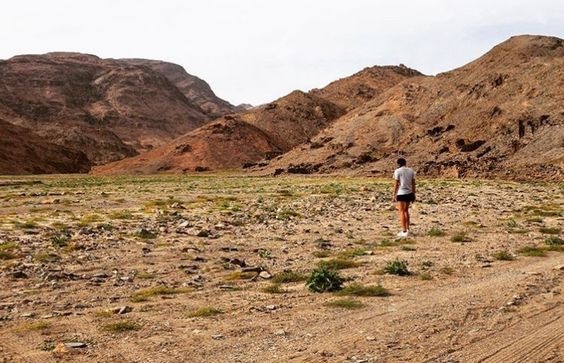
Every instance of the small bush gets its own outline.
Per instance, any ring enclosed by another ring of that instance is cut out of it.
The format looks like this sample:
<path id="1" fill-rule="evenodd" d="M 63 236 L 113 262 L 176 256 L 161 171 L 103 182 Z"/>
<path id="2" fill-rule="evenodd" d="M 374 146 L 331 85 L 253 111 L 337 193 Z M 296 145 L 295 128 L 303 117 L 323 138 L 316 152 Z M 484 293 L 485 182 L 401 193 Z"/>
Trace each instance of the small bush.
<path id="1" fill-rule="evenodd" d="M 331 270 L 336 270 L 352 268 L 356 267 L 360 264 L 350 259 L 344 258 L 335 258 L 330 260 L 320 261 L 318 264 L 319 267 L 324 267 Z"/>
<path id="2" fill-rule="evenodd" d="M 556 236 L 550 236 L 546 238 L 544 242 L 549 246 L 560 246 L 564 245 L 564 239 L 560 238 Z"/>
<path id="3" fill-rule="evenodd" d="M 518 252 L 521 254 L 528 256 L 535 257 L 542 257 L 546 256 L 546 253 L 544 249 L 534 246 L 528 246 L 521 248 Z"/>
<path id="4" fill-rule="evenodd" d="M 156 233 L 143 228 L 137 231 L 136 231 L 134 235 L 139 238 L 144 239 L 154 239 L 158 236 L 157 235 Z"/>
<path id="5" fill-rule="evenodd" d="M 505 250 L 501 250 L 494 253 L 493 257 L 497 260 L 501 260 L 508 261 L 514 260 L 514 256 L 507 251 Z"/>
<path id="6" fill-rule="evenodd" d="M 422 280 L 430 280 L 432 279 L 432 275 L 428 272 L 423 272 L 419 274 L 419 278 Z"/>
<path id="7" fill-rule="evenodd" d="M 223 311 L 220 310 L 212 307 L 202 307 L 187 314 L 188 317 L 208 317 L 223 314 Z"/>
<path id="8" fill-rule="evenodd" d="M 307 277 L 303 274 L 298 272 L 290 271 L 285 271 L 275 275 L 272 280 L 272 282 L 280 284 L 283 283 L 287 283 L 304 281 Z"/>
<path id="9" fill-rule="evenodd" d="M 337 300 L 333 300 L 325 303 L 324 305 L 330 307 L 336 308 L 351 309 L 349 310 L 355 309 L 359 309 L 365 306 L 359 301 L 351 299 L 339 299 Z"/>
<path id="10" fill-rule="evenodd" d="M 458 232 L 452 236 L 451 239 L 452 242 L 470 242 L 471 240 L 466 234 L 465 232 Z"/>
<path id="11" fill-rule="evenodd" d="M 58 247 L 62 247 L 67 246 L 69 239 L 66 235 L 59 235 L 51 237 L 51 242 L 53 246 Z"/>
<path id="12" fill-rule="evenodd" d="M 408 269 L 408 265 L 407 261 L 403 260 L 396 259 L 396 260 L 388 262 L 384 269 L 385 273 L 392 274 L 401 276 L 405 276 L 410 275 L 410 271 Z"/>
<path id="13" fill-rule="evenodd" d="M 122 320 L 117 322 L 106 324 L 102 327 L 102 330 L 110 332 L 114 332 L 119 333 L 128 331 L 139 330 L 140 328 L 139 324 L 136 323 L 129 320 Z"/>
<path id="14" fill-rule="evenodd" d="M 277 283 L 273 283 L 261 289 L 262 292 L 274 294 L 279 294 L 289 292 L 281 287 L 281 285 Z"/>
<path id="15" fill-rule="evenodd" d="M 432 237 L 440 237 L 445 235 L 446 234 L 444 231 L 437 227 L 433 227 L 427 232 L 427 236 L 428 235 Z"/>
<path id="16" fill-rule="evenodd" d="M 310 291 L 321 293 L 322 292 L 331 292 L 340 290 L 342 287 L 343 280 L 337 271 L 331 270 L 324 266 L 320 266 L 311 273 L 306 282 L 306 285 Z"/>
<path id="17" fill-rule="evenodd" d="M 548 234 L 555 235 L 559 234 L 561 231 L 561 229 L 559 228 L 555 228 L 543 227 L 539 229 L 540 232 L 544 234 Z"/>
<path id="18" fill-rule="evenodd" d="M 389 292 L 383 287 L 381 285 L 365 286 L 358 284 L 354 284 L 344 288 L 337 292 L 337 295 L 343 295 L 366 296 L 388 296 Z"/>

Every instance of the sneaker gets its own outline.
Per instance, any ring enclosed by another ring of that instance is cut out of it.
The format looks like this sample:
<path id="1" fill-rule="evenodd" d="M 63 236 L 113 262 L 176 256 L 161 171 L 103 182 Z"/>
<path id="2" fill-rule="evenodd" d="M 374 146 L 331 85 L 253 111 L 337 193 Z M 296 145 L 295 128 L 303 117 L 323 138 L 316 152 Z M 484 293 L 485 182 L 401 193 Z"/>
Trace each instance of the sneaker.
<path id="1" fill-rule="evenodd" d="M 406 231 L 400 231 L 399 233 L 398 231 L 397 237 L 401 238 L 405 238 L 408 237 L 408 232 Z"/>

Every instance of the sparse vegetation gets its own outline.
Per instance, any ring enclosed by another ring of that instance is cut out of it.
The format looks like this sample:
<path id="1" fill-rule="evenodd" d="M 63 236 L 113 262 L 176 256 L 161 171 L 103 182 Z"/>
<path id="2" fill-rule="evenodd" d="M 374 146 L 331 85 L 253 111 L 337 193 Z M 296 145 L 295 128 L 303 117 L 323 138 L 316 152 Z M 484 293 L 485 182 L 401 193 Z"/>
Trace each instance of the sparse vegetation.
<path id="1" fill-rule="evenodd" d="M 471 242 L 471 239 L 467 236 L 466 232 L 457 232 L 451 237 L 451 241 L 454 242 L 460 242 L 462 243 L 467 242 Z"/>
<path id="2" fill-rule="evenodd" d="M 279 283 L 277 284 L 285 283 L 300 282 L 305 280 L 307 276 L 301 273 L 293 271 L 284 271 L 280 273 L 275 275 L 272 280 L 273 283 Z"/>
<path id="3" fill-rule="evenodd" d="M 397 275 L 402 276 L 406 276 L 410 275 L 410 271 L 408 269 L 408 265 L 407 261 L 397 259 L 392 261 L 388 261 L 384 269 L 385 272 L 389 274 Z"/>
<path id="4" fill-rule="evenodd" d="M 338 299 L 327 302 L 323 305 L 330 307 L 337 308 L 349 309 L 350 310 L 359 309 L 364 307 L 363 303 L 357 300 L 345 298 L 346 299 Z"/>
<path id="5" fill-rule="evenodd" d="M 365 296 L 388 296 L 389 292 L 385 288 L 380 285 L 365 286 L 358 284 L 352 284 L 338 291 L 336 295 L 342 295 Z"/>
<path id="6" fill-rule="evenodd" d="M 310 291 L 321 293 L 322 292 L 331 292 L 339 290 L 342 288 L 343 280 L 337 271 L 332 270 L 324 266 L 320 266 L 311 273 L 306 282 L 306 285 Z"/>
<path id="7" fill-rule="evenodd" d="M 546 256 L 546 251 L 542 248 L 535 246 L 527 246 L 518 250 L 519 253 L 522 254 L 526 256 L 537 257 L 542 257 Z"/>
<path id="8" fill-rule="evenodd" d="M 120 320 L 120 321 L 109 323 L 102 326 L 102 330 L 109 332 L 117 333 L 121 333 L 129 331 L 133 331 L 141 329 L 140 325 L 130 320 Z"/>
<path id="9" fill-rule="evenodd" d="M 542 233 L 545 234 L 558 235 L 561 231 L 561 229 L 559 228 L 552 228 L 546 227 L 542 227 L 538 230 Z"/>
<path id="10" fill-rule="evenodd" d="M 564 239 L 560 238 L 556 236 L 549 236 L 544 241 L 546 245 L 551 246 L 563 246 L 564 244 Z"/>
<path id="11" fill-rule="evenodd" d="M 206 307 L 202 307 L 196 310 L 192 311 L 187 314 L 187 316 L 192 318 L 199 317 L 208 317 L 220 315 L 224 313 L 222 310 L 213 307 L 207 306 Z"/>
<path id="12" fill-rule="evenodd" d="M 506 250 L 500 250 L 495 253 L 494 253 L 493 257 L 497 260 L 510 261 L 515 259 L 515 257 L 510 253 Z"/>
<path id="13" fill-rule="evenodd" d="M 446 233 L 441 229 L 437 227 L 433 227 L 427 232 L 427 236 L 428 235 L 432 237 L 440 237 L 445 235 Z"/>
<path id="14" fill-rule="evenodd" d="M 288 292 L 286 289 L 282 288 L 280 284 L 278 283 L 273 283 L 263 288 L 262 287 L 261 291 L 266 293 L 275 294 L 279 294 Z"/>
<path id="15" fill-rule="evenodd" d="M 52 325 L 50 322 L 46 321 L 36 321 L 38 322 L 34 322 L 26 323 L 15 329 L 20 332 L 33 331 L 40 331 L 45 330 L 51 327 Z"/>
<path id="16" fill-rule="evenodd" d="M 318 264 L 319 267 L 326 268 L 332 270 L 338 270 L 352 268 L 359 266 L 359 263 L 356 262 L 351 259 L 345 258 L 335 258 L 328 260 L 320 261 Z"/>
<path id="17" fill-rule="evenodd" d="M 151 297 L 162 295 L 172 295 L 189 292 L 191 290 L 184 288 L 179 288 L 177 289 L 164 286 L 160 286 L 151 288 L 138 291 L 133 294 L 130 300 L 134 302 L 138 302 L 147 301 Z"/>

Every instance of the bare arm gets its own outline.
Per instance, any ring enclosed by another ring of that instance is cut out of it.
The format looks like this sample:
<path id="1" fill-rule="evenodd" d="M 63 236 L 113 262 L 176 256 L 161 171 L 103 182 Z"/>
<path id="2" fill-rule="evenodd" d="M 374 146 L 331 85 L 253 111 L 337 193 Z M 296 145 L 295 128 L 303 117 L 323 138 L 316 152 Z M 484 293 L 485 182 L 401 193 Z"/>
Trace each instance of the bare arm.
<path id="1" fill-rule="evenodd" d="M 415 177 L 413 177 L 412 182 L 412 190 L 414 197 L 414 202 L 416 198 L 416 182 Z"/>
<path id="2" fill-rule="evenodd" d="M 394 185 L 392 199 L 395 203 L 397 200 L 397 192 L 399 188 L 400 182 L 399 184 L 399 180 L 395 180 Z"/>

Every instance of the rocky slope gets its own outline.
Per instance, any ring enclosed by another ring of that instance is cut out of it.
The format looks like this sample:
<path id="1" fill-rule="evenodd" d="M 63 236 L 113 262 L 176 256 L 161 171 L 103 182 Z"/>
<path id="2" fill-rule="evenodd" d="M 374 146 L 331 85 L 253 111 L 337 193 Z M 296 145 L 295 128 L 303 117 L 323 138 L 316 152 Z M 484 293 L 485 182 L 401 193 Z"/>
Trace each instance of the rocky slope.
<path id="1" fill-rule="evenodd" d="M 163 75 L 179 89 L 185 96 L 189 100 L 196 104 L 211 118 L 216 118 L 241 109 L 233 105 L 228 102 L 217 97 L 207 82 L 197 77 L 187 73 L 182 66 L 172 63 L 155 60 L 139 59 L 120 59 L 134 65 L 144 65 Z"/>
<path id="2" fill-rule="evenodd" d="M 242 163 L 255 161 L 270 155 L 274 156 L 282 152 L 264 131 L 250 124 L 231 116 L 226 116 L 218 120 L 192 131 L 168 144 L 137 156 L 94 168 L 92 173 L 100 175 L 172 173 L 183 173 L 191 171 L 206 171 L 212 169 L 225 169 L 229 167 L 240 167 Z"/>
<path id="3" fill-rule="evenodd" d="M 564 163 L 564 46 L 561 38 L 538 36 L 517 36 L 500 44 L 480 58 L 458 69 L 431 77 L 415 77 L 404 81 L 346 114 L 308 143 L 303 144 L 273 161 L 262 171 L 279 173 L 284 171 L 305 173 L 318 172 L 344 172 L 389 174 L 395 166 L 394 160 L 402 155 L 424 175 L 461 176 L 562 179 Z"/>
<path id="4" fill-rule="evenodd" d="M 309 94 L 298 90 L 267 104 L 249 109 L 245 112 L 229 116 L 230 123 L 236 122 L 241 129 L 234 133 L 230 128 L 219 127 L 227 120 L 218 120 L 217 128 L 207 125 L 154 151 L 143 154 L 138 157 L 125 159 L 112 164 L 94 169 L 94 173 L 100 174 L 139 173 L 147 174 L 161 172 L 185 171 L 197 169 L 231 169 L 251 165 L 264 158 L 269 159 L 278 154 L 287 152 L 299 144 L 307 142 L 337 119 L 345 114 L 346 110 L 361 102 L 375 97 L 390 87 L 409 77 L 421 74 L 404 66 L 398 67 L 376 67 L 368 68 L 352 76 L 332 83 L 325 88 L 312 90 Z M 190 140 L 190 145 L 194 144 L 196 137 L 199 137 L 197 151 L 183 153 L 180 157 L 176 151 L 176 147 L 185 143 L 186 138 Z M 206 149 L 207 155 L 202 154 Z M 168 166 L 163 170 L 162 165 Z"/>
<path id="5" fill-rule="evenodd" d="M 88 171 L 91 165 L 85 154 L 79 151 L 55 144 L 49 142 L 40 137 L 35 135 L 29 130 L 19 126 L 14 125 L 0 119 L 0 156 L 0 169 L 3 174 L 34 174 L 57 173 L 83 173 Z"/>
<path id="6" fill-rule="evenodd" d="M 166 65 L 166 69 L 176 67 L 170 63 L 154 62 L 155 67 L 124 60 L 102 59 L 92 55 L 73 53 L 50 53 L 43 55 L 33 55 L 17 56 L 5 61 L 0 61 L 0 117 L 8 122 L 28 128 L 38 135 L 56 143 L 82 150 L 95 165 L 124 158 L 156 147 L 204 124 L 223 111 L 218 108 L 213 115 L 201 108 L 213 102 L 213 94 L 208 86 L 196 85 L 192 92 L 192 99 L 184 95 L 190 92 L 190 84 L 178 83 L 184 86 L 182 90 L 169 80 L 169 74 L 159 69 L 161 63 Z M 200 106 L 196 99 L 199 92 L 204 92 L 208 101 Z M 191 78 L 177 65 L 185 79 Z M 218 105 L 227 103 L 217 99 Z"/>

